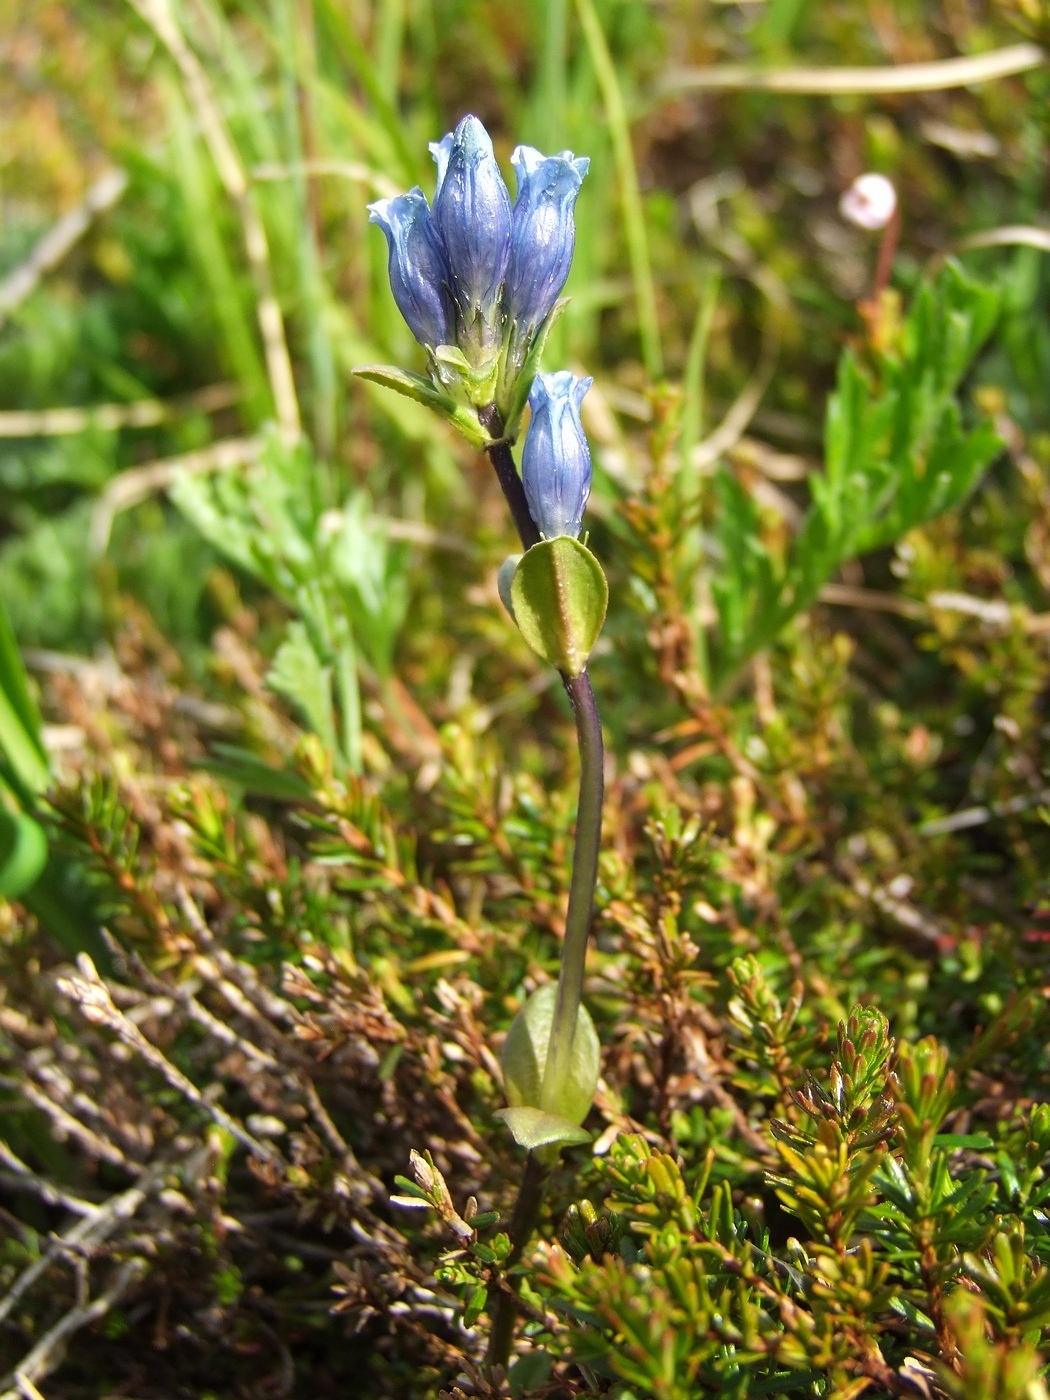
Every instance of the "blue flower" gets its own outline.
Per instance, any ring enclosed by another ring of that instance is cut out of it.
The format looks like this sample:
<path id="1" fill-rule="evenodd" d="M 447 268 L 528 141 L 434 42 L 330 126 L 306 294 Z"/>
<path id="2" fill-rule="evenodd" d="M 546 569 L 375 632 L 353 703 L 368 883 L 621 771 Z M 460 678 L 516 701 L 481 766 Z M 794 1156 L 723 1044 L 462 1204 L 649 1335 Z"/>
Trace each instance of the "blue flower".
<path id="1" fill-rule="evenodd" d="M 567 279 L 573 255 L 575 235 L 574 205 L 590 161 L 585 157 L 575 158 L 570 150 L 548 158 L 529 146 L 518 146 L 512 157 L 519 187 L 512 214 L 510 258 L 507 271 L 504 301 L 505 314 L 517 325 L 519 335 L 530 336 L 549 315 Z"/>
<path id="2" fill-rule="evenodd" d="M 389 248 L 389 278 L 395 302 L 416 339 L 428 348 L 455 342 L 454 309 L 448 287 L 450 275 L 444 252 L 425 195 L 418 187 L 405 194 L 369 204 L 370 221 L 379 224 L 386 236 Z"/>
<path id="3" fill-rule="evenodd" d="M 469 115 L 430 149 L 437 166 L 436 192 L 431 206 L 420 189 L 369 205 L 371 220 L 381 225 L 389 245 L 389 275 L 394 298 L 413 334 L 428 351 L 428 372 L 442 409 L 472 441 L 488 442 L 492 434 L 479 415 L 492 409 L 500 432 L 513 438 L 525 403 L 542 335 L 567 278 L 575 243 L 574 205 L 590 161 L 566 151 L 550 157 L 528 146 L 518 146 L 512 158 L 517 177 L 517 197 L 513 206 L 486 130 L 477 117 Z M 427 392 L 405 378 L 383 379 L 423 403 Z"/>
<path id="4" fill-rule="evenodd" d="M 488 324 L 494 324 L 510 252 L 511 205 L 509 195 L 497 163 L 490 138 L 478 118 L 468 115 L 440 142 L 431 144 L 430 150 L 438 166 L 438 179 L 432 216 L 443 243 L 451 276 L 451 289 L 463 322 L 469 328 L 479 316 Z"/>
<path id="5" fill-rule="evenodd" d="M 546 540 L 563 534 L 578 537 L 591 482 L 592 468 L 589 448 L 580 417 L 581 402 L 593 381 L 590 377 L 580 378 L 567 371 L 536 375 L 529 396 L 532 415 L 522 454 L 522 479 L 531 517 Z"/>

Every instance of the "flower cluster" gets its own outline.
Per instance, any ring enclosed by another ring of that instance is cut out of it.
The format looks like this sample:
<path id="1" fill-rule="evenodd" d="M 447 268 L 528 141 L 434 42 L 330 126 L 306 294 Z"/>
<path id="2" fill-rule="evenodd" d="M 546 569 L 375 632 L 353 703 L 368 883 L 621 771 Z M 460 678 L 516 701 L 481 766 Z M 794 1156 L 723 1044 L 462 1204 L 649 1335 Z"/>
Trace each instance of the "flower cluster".
<path id="1" fill-rule="evenodd" d="M 484 126 L 475 116 L 465 116 L 454 131 L 429 147 L 439 170 L 433 208 L 420 188 L 369 205 L 371 220 L 380 225 L 388 241 L 390 283 L 395 300 L 415 338 L 428 350 L 431 378 L 436 388 L 459 403 L 481 410 L 494 403 L 508 429 L 523 405 L 532 369 L 570 269 L 575 239 L 574 204 L 590 161 L 566 151 L 549 157 L 530 147 L 520 145 L 511 156 L 518 183 L 513 206 Z"/>

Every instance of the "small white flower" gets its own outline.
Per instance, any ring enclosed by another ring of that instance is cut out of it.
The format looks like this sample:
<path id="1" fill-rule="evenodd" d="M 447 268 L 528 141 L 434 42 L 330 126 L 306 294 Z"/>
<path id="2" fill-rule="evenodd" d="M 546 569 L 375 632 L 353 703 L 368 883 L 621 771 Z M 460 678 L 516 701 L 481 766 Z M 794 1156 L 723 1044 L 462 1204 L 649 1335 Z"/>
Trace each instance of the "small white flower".
<path id="1" fill-rule="evenodd" d="M 897 205 L 896 191 L 890 180 L 881 174 L 865 173 L 857 178 L 841 197 L 839 207 L 842 217 L 854 225 L 867 230 L 876 230 L 884 228 L 894 215 Z"/>

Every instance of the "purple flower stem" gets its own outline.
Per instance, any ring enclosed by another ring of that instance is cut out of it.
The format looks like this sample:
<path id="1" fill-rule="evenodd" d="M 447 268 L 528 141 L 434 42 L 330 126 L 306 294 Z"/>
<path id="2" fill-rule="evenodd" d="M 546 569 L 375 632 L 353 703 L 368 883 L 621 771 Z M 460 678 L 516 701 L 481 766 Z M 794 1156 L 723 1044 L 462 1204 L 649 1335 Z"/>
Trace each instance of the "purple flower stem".
<path id="1" fill-rule="evenodd" d="M 528 549 L 540 541 L 539 531 L 531 516 L 521 479 L 511 451 L 510 443 L 503 438 L 504 424 L 498 409 L 492 404 L 481 410 L 478 415 L 482 425 L 495 441 L 487 450 L 509 508 L 524 549 Z"/>

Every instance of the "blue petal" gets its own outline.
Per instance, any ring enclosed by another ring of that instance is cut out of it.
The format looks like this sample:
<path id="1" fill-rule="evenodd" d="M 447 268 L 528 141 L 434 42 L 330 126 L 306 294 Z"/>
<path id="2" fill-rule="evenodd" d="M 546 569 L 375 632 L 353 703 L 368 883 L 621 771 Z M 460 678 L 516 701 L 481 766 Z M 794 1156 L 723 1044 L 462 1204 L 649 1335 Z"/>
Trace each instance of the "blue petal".
<path id="1" fill-rule="evenodd" d="M 522 478 L 530 513 L 542 536 L 549 539 L 561 535 L 578 537 L 591 482 L 592 468 L 589 448 L 580 417 L 582 400 L 592 383 L 592 378 L 580 378 L 567 371 L 536 375 L 529 396 L 532 415 L 522 455 Z"/>
<path id="2" fill-rule="evenodd" d="M 573 258 L 575 236 L 574 205 L 589 164 L 587 157 L 575 158 L 569 150 L 548 158 L 532 147 L 518 146 L 511 158 L 518 178 L 518 192 L 512 215 L 511 246 L 504 299 L 506 312 L 522 334 L 529 335 L 547 318 L 564 286 Z"/>
<path id="3" fill-rule="evenodd" d="M 445 256 L 425 195 L 418 186 L 406 194 L 369 204 L 370 221 L 379 224 L 387 238 L 389 249 L 389 278 L 395 302 L 416 339 L 429 348 L 454 341 L 454 312 L 448 288 L 449 273 Z"/>
<path id="4" fill-rule="evenodd" d="M 448 133 L 438 142 L 429 142 L 428 149 L 438 168 L 435 196 L 435 203 L 443 184 L 454 139 L 454 133 Z"/>
<path id="5" fill-rule="evenodd" d="M 482 123 L 473 115 L 462 119 L 454 132 L 430 147 L 438 166 L 438 182 L 433 217 L 442 239 L 451 274 L 451 287 L 462 318 L 469 324 L 480 314 L 487 322 L 494 319 L 509 256 L 511 213 L 510 197 L 496 161 L 490 139 Z"/>

